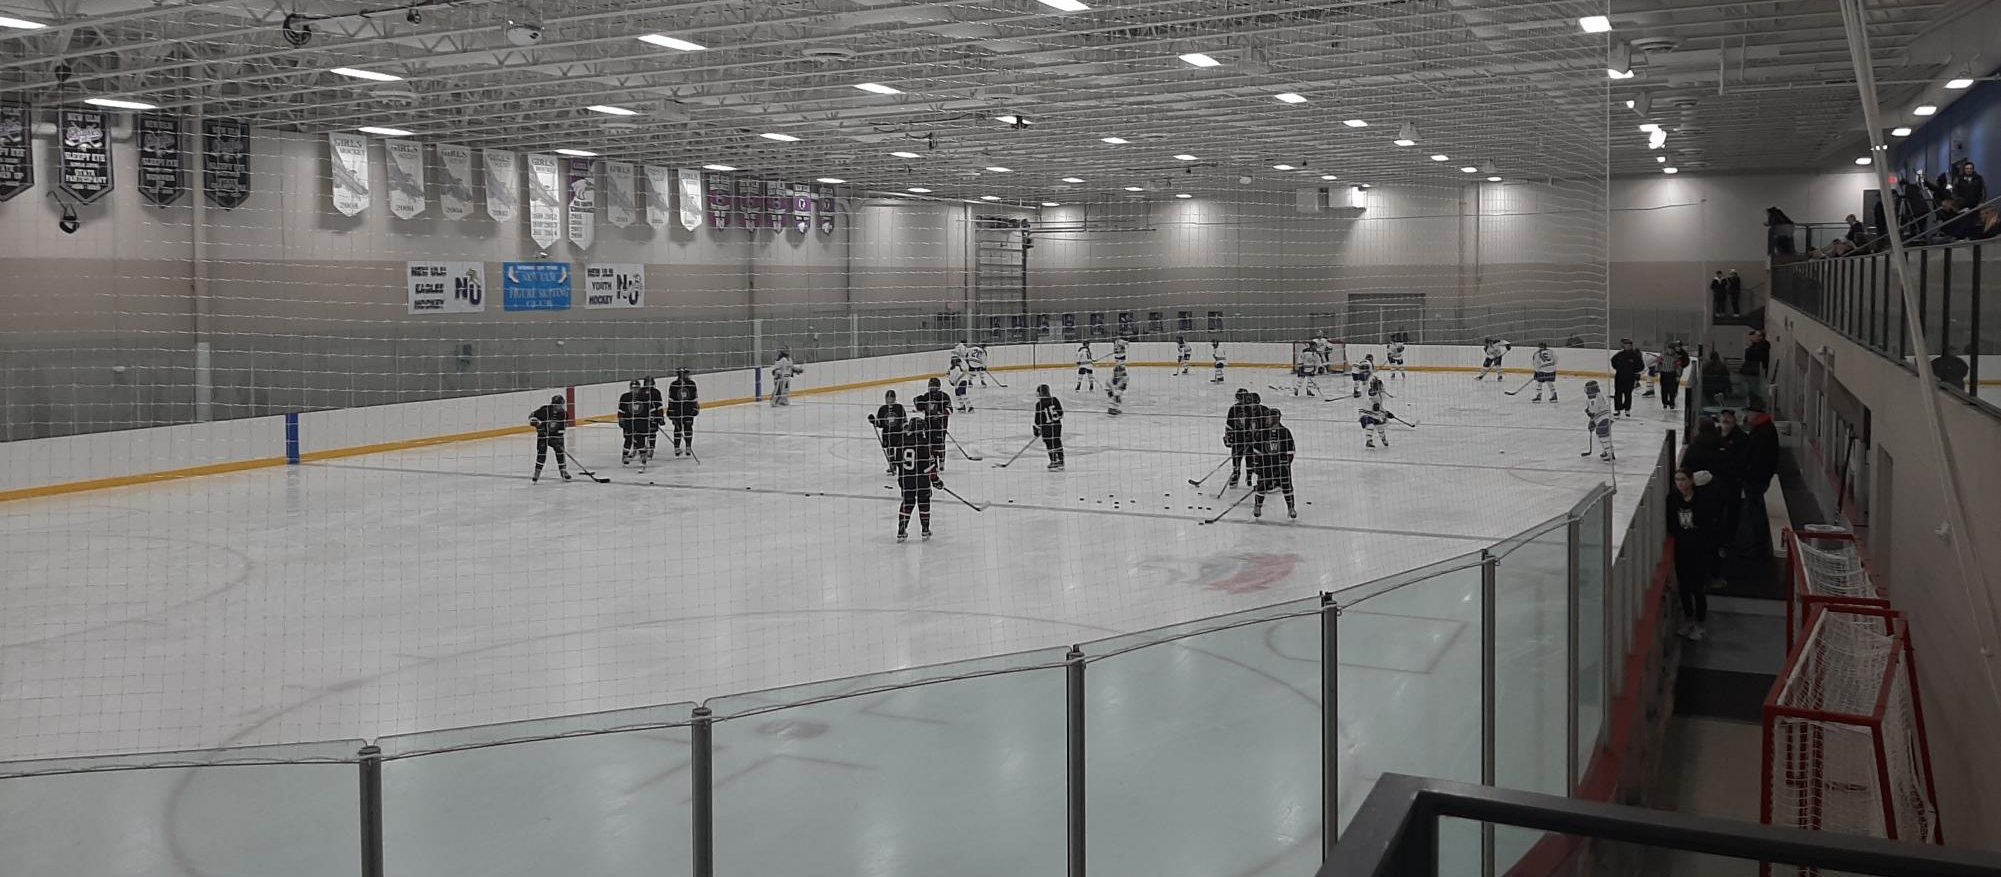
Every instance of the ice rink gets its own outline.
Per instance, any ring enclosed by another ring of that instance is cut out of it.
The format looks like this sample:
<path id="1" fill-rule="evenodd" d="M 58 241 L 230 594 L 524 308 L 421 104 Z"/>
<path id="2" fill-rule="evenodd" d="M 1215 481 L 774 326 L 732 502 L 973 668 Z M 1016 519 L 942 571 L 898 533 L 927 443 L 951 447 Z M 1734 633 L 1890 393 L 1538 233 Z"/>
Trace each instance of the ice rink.
<path id="1" fill-rule="evenodd" d="M 1333 591 L 1480 548 L 1567 510 L 1595 484 L 1645 477 L 1667 421 L 1653 399 L 1637 400 L 1640 417 L 1617 422 L 1618 463 L 1585 456 L 1582 379 L 1564 379 L 1560 405 L 1502 395 L 1523 379 L 1477 383 L 1462 373 L 1415 374 L 1391 384 L 1394 411 L 1422 426 L 1392 429 L 1392 448 L 1365 449 L 1345 381 L 1327 401 L 1271 391 L 1277 370 L 1233 369 L 1226 383 L 1138 367 L 1122 416 L 1107 416 L 1103 393 L 1075 392 L 1069 369 L 1001 373 L 1009 388 L 975 389 L 976 412 L 953 417 L 953 433 L 981 462 L 950 452 L 944 483 L 988 509 L 980 514 L 938 493 L 931 541 L 894 542 L 895 497 L 866 415 L 889 388 L 910 400 L 921 381 L 797 397 L 790 407 L 716 406 L 698 419 L 700 463 L 665 455 L 645 472 L 618 464 L 616 427 L 590 424 L 572 432 L 575 455 L 614 483 L 529 481 L 533 439 L 520 436 L 11 503 L 0 511 L 0 553 L 7 557 L 0 635 L 0 758 L 17 759 L 375 736 L 681 701 L 1102 638 Z M 1240 385 L 1281 409 L 1298 442 L 1299 520 L 1288 521 L 1275 494 L 1260 521 L 1246 503 L 1214 527 L 1197 524 L 1242 493 L 1188 485 L 1224 458 L 1220 417 Z M 1457 625 L 1426 622 L 1426 604 L 1462 601 L 1464 593 L 1407 600 L 1413 620 L 1381 641 L 1368 663 L 1401 668 L 1396 686 L 1414 684 L 1451 649 Z M 1027 442 L 1032 386 L 1048 381 L 1068 408 L 1068 472 L 1047 472 L 1039 443 L 1008 469 L 994 466 Z M 1615 496 L 1615 532 L 1621 532 L 1637 496 Z"/>

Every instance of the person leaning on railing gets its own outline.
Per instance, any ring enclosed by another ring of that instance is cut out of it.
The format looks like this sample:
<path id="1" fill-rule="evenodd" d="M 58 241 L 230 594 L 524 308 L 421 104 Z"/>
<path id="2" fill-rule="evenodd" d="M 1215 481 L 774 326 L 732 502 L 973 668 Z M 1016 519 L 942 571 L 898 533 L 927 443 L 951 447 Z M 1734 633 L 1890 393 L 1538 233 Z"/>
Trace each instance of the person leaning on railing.
<path id="1" fill-rule="evenodd" d="M 1939 355 L 1932 360 L 1930 367 L 1936 380 L 1953 388 L 1964 391 L 1969 371 L 1969 367 L 1966 361 L 1955 354 L 1953 346 L 1947 345 L 1941 348 Z"/>

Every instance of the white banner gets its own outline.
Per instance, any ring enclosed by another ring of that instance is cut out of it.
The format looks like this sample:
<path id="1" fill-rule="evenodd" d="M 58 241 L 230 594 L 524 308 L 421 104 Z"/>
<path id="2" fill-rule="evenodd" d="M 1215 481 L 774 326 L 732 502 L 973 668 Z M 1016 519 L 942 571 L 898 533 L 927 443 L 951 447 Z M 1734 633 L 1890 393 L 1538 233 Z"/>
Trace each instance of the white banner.
<path id="1" fill-rule="evenodd" d="M 495 221 L 501 223 L 511 222 L 517 214 L 519 199 L 519 171 L 517 154 L 501 150 L 487 149 L 483 153 L 485 195 L 488 215 Z"/>
<path id="2" fill-rule="evenodd" d="M 561 185 L 557 157 L 546 154 L 528 154 L 528 207 L 531 238 L 539 245 L 545 248 L 551 247 L 562 238 L 562 206 L 564 199 L 559 195 Z"/>
<path id="3" fill-rule="evenodd" d="M 702 173 L 698 170 L 684 169 L 678 171 L 679 195 L 679 213 L 681 223 L 686 230 L 693 231 L 703 224 L 705 196 L 703 190 Z"/>
<path id="4" fill-rule="evenodd" d="M 590 309 L 619 308 L 636 308 L 644 305 L 645 287 L 644 265 L 639 264 L 590 264 L 585 267 L 585 308 Z"/>
<path id="5" fill-rule="evenodd" d="M 471 214 L 473 201 L 471 167 L 472 152 L 469 147 L 450 145 L 437 145 L 436 150 L 441 166 L 443 177 L 441 181 L 440 199 L 441 215 L 448 220 L 463 220 Z"/>
<path id="6" fill-rule="evenodd" d="M 408 314 L 459 313 L 476 313 L 484 311 L 485 298 L 484 263 L 475 261 L 413 261 L 407 263 L 408 293 Z"/>
<path id="7" fill-rule="evenodd" d="M 635 191 L 634 166 L 630 163 L 608 162 L 604 165 L 606 178 L 605 187 L 605 215 L 608 222 L 616 228 L 626 228 L 633 223 L 637 200 Z"/>
<path id="8" fill-rule="evenodd" d="M 333 205 L 342 215 L 353 216 L 365 211 L 371 200 L 368 178 L 368 153 L 366 137 L 358 134 L 334 132 L 329 134 Z"/>
<path id="9" fill-rule="evenodd" d="M 426 187 L 422 144 L 416 141 L 403 139 L 385 139 L 385 149 L 389 204 L 393 214 L 402 219 L 411 219 L 422 214 L 426 208 Z"/>
<path id="10" fill-rule="evenodd" d="M 569 158 L 565 174 L 565 192 L 568 196 L 567 206 L 569 239 L 578 249 L 588 249 L 594 243 L 596 202 L 596 178 L 597 162 L 593 158 Z"/>
<path id="11" fill-rule="evenodd" d="M 673 169 L 649 166 L 643 168 L 647 183 L 646 222 L 655 229 L 665 228 L 669 220 L 673 187 Z"/>

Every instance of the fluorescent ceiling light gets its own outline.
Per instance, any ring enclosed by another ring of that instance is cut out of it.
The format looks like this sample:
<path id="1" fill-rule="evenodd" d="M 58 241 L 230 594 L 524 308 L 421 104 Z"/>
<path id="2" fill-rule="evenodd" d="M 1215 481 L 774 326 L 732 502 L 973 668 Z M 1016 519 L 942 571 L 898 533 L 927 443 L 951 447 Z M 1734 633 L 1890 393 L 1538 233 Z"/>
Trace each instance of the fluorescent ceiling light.
<path id="1" fill-rule="evenodd" d="M 1608 79 L 1617 80 L 1632 79 L 1636 74 L 1631 69 L 1622 70 L 1607 67 L 1607 73 Z"/>
<path id="2" fill-rule="evenodd" d="M 994 121 L 1010 125 L 1033 125 L 1032 120 L 1025 120 L 1016 115 L 1000 115 L 993 117 Z"/>
<path id="3" fill-rule="evenodd" d="M 1179 59 L 1192 66 L 1203 68 L 1218 66 L 1221 62 L 1206 54 L 1197 52 L 1179 55 Z"/>
<path id="4" fill-rule="evenodd" d="M 1449 156 L 1442 154 L 1434 154 L 1430 156 L 1430 160 L 1437 162 L 1449 161 Z"/>
<path id="5" fill-rule="evenodd" d="M 1343 120 L 1343 124 L 1352 128 L 1360 128 L 1367 127 L 1368 123 L 1364 120 L 1358 119 Z"/>
<path id="6" fill-rule="evenodd" d="M 1918 106 L 1912 111 L 1914 115 L 1921 116 L 1930 116 L 1935 114 L 1938 109 L 1935 105 L 1927 105 Z"/>
<path id="7" fill-rule="evenodd" d="M 590 111 L 613 116 L 633 116 L 638 115 L 638 111 L 616 106 L 608 105 L 590 105 L 585 108 Z"/>
<path id="8" fill-rule="evenodd" d="M 1071 177 L 1064 177 L 1061 181 L 1065 183 L 1076 184 L 1080 184 L 1085 182 L 1085 180 L 1081 178 Z"/>
<path id="9" fill-rule="evenodd" d="M 701 51 L 707 47 L 689 41 L 660 34 L 647 34 L 637 38 L 642 41 L 654 45 L 681 51 Z"/>
<path id="10" fill-rule="evenodd" d="M 27 20 L 9 17 L 0 17 L 0 27 L 24 30 L 35 30 L 43 28 L 47 25 Z"/>
<path id="11" fill-rule="evenodd" d="M 1000 200 L 1000 196 L 988 195 L 980 196 L 981 200 L 988 201 L 996 201 Z"/>
<path id="12" fill-rule="evenodd" d="M 1660 130 L 1658 123 L 1645 123 L 1638 126 L 1638 131 L 1651 133 Z"/>
<path id="13" fill-rule="evenodd" d="M 328 72 L 352 78 L 374 81 L 401 81 L 403 77 L 392 74 L 375 71 L 342 67 L 330 69 Z"/>
<path id="14" fill-rule="evenodd" d="M 1140 186 L 1128 186 L 1123 189 L 1129 192 L 1139 192 L 1144 191 L 1144 188 Z"/>
<path id="15" fill-rule="evenodd" d="M 1674 167 L 1666 167 L 1662 169 L 1663 174 L 1673 175 L 1678 173 L 1678 168 Z"/>
<path id="16" fill-rule="evenodd" d="M 569 148 L 559 148 L 552 151 L 558 154 L 567 156 L 578 157 L 597 157 L 598 153 L 585 150 Z"/>
<path id="17" fill-rule="evenodd" d="M 780 142 L 796 142 L 801 139 L 796 136 L 787 134 L 772 132 L 768 132 L 758 135 L 764 138 Z"/>
<path id="18" fill-rule="evenodd" d="M 1579 18 L 1578 23 L 1581 29 L 1587 33 L 1600 33 L 1609 32 L 1612 28 L 1608 17 L 1603 15 L 1592 15 Z"/>
<path id="19" fill-rule="evenodd" d="M 1467 173 L 1469 174 L 1478 172 L 1478 168 L 1474 166 L 1463 166 L 1458 169 L 1463 173 Z"/>
<path id="20" fill-rule="evenodd" d="M 732 172 L 738 170 L 737 167 L 721 164 L 706 164 L 702 167 L 707 170 L 719 172 Z"/>
<path id="21" fill-rule="evenodd" d="M 917 153 L 906 151 L 894 151 L 889 154 L 895 157 L 907 159 L 915 159 L 921 156 Z"/>
<path id="22" fill-rule="evenodd" d="M 998 173 L 1008 173 L 1012 172 L 1010 168 L 999 166 L 989 166 L 984 169 L 989 172 Z"/>
<path id="23" fill-rule="evenodd" d="M 1174 196 L 1178 199 L 1190 199 L 1193 197 L 1192 194 L 1184 193 L 1178 193 Z"/>
<path id="24" fill-rule="evenodd" d="M 1415 140 L 1404 138 L 1399 138 L 1392 141 L 1394 145 L 1401 147 L 1407 147 L 1415 145 Z"/>
<path id="25" fill-rule="evenodd" d="M 1297 104 L 1306 102 L 1307 99 L 1301 95 L 1296 93 L 1287 92 L 1275 95 L 1276 99 L 1282 102 L 1290 104 Z"/>
<path id="26" fill-rule="evenodd" d="M 816 178 L 816 182 L 824 184 L 837 185 L 845 184 L 847 181 L 843 179 L 831 177 Z"/>
<path id="27" fill-rule="evenodd" d="M 1657 128 L 1648 134 L 1648 149 L 1661 149 L 1664 145 L 1667 138 L 1667 133 L 1661 129 Z"/>
<path id="28" fill-rule="evenodd" d="M 1123 145 L 1129 143 L 1128 139 L 1114 136 L 1101 138 L 1101 141 L 1108 144 L 1119 145 Z"/>
<path id="29" fill-rule="evenodd" d="M 1855 159 L 1854 162 L 1857 165 L 1866 166 L 1872 164 L 1872 158 L 1868 156 L 1862 156 Z"/>
<path id="30" fill-rule="evenodd" d="M 933 190 L 928 188 L 918 187 L 912 187 L 906 190 L 911 193 L 922 194 L 930 194 Z"/>
<path id="31" fill-rule="evenodd" d="M 1191 154 L 1184 154 L 1186 153 L 1173 156 L 1176 160 L 1185 161 L 1194 161 L 1198 160 L 1198 157 Z"/>
<path id="32" fill-rule="evenodd" d="M 1974 79 L 1961 77 L 1952 79 L 1945 83 L 1944 88 L 1956 90 L 1970 88 L 1974 81 Z"/>
<path id="33" fill-rule="evenodd" d="M 141 110 L 151 110 L 158 109 L 156 105 L 135 101 L 107 98 L 87 98 L 84 103 L 100 107 L 118 109 Z"/>
<path id="34" fill-rule="evenodd" d="M 1499 176 L 1490 176 L 1485 179 L 1490 182 L 1501 182 L 1503 178 Z"/>
<path id="35" fill-rule="evenodd" d="M 412 132 L 403 129 L 375 126 L 364 126 L 356 129 L 360 132 L 388 137 L 405 137 L 412 136 Z"/>
<path id="36" fill-rule="evenodd" d="M 1631 99 L 1625 100 L 1625 107 L 1629 109 L 1636 109 L 1636 101 Z"/>
<path id="37" fill-rule="evenodd" d="M 1059 202 L 1045 201 L 1046 202 L 1041 202 L 1041 206 L 1046 207 L 1057 207 L 1061 206 Z"/>
<path id="38" fill-rule="evenodd" d="M 1087 11 L 1089 7 L 1078 0 L 1038 0 L 1044 5 L 1061 12 L 1070 12 Z"/>
<path id="39" fill-rule="evenodd" d="M 1655 159 L 1657 163 L 1666 163 L 1668 157 L 1664 156 L 1656 156 Z"/>
<path id="40" fill-rule="evenodd" d="M 1276 164 L 1272 166 L 1274 170 L 1287 171 L 1295 170 L 1294 166 L 1287 164 Z"/>
<path id="41" fill-rule="evenodd" d="M 901 91 L 893 87 L 878 83 L 869 82 L 857 84 L 854 87 L 858 89 L 876 94 L 885 95 L 893 95 L 902 93 Z"/>
<path id="42" fill-rule="evenodd" d="M 1324 174 L 1319 177 L 1325 181 L 1333 181 L 1338 179 L 1338 176 L 1330 174 Z"/>
<path id="43" fill-rule="evenodd" d="M 1891 129 L 1891 135 L 1897 137 L 1908 137 L 1912 132 L 1912 128 L 1901 126 Z"/>

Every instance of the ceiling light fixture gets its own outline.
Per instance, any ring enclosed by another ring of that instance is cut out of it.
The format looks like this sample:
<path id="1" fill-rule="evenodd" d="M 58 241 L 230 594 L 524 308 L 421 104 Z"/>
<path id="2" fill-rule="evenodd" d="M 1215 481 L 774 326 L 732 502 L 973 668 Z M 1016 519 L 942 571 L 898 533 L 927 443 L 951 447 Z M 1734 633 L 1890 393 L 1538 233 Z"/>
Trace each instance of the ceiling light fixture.
<path id="1" fill-rule="evenodd" d="M 1085 4 L 1076 0 L 1038 0 L 1044 5 L 1061 12 L 1073 12 L 1086 11 L 1090 8 Z"/>
<path id="2" fill-rule="evenodd" d="M 893 95 L 902 93 L 899 89 L 879 83 L 868 82 L 854 85 L 857 89 L 880 95 Z"/>
<path id="3" fill-rule="evenodd" d="M 1071 177 L 1064 177 L 1061 181 L 1065 183 L 1076 184 L 1080 184 L 1085 182 L 1085 180 L 1081 178 Z"/>
<path id="4" fill-rule="evenodd" d="M 738 167 L 721 164 L 704 164 L 703 169 L 718 172 L 732 172 L 738 170 Z"/>
<path id="5" fill-rule="evenodd" d="M 412 132 L 401 129 L 376 126 L 365 126 L 357 128 L 359 132 L 389 137 L 407 137 L 412 136 Z"/>
<path id="6" fill-rule="evenodd" d="M 906 151 L 894 151 L 889 154 L 895 157 L 907 159 L 913 159 L 921 157 L 918 153 Z"/>
<path id="7" fill-rule="evenodd" d="M 1437 162 L 1444 162 L 1449 160 L 1449 156 L 1442 154 L 1434 154 L 1430 156 L 1430 160 Z"/>
<path id="8" fill-rule="evenodd" d="M 570 148 L 559 148 L 552 151 L 558 154 L 573 157 L 597 157 L 599 153 L 585 150 Z"/>
<path id="9" fill-rule="evenodd" d="M 989 195 L 980 196 L 981 200 L 986 201 L 996 201 L 1001 200 L 999 196 Z"/>
<path id="10" fill-rule="evenodd" d="M 1331 174 L 1324 174 L 1319 177 L 1324 181 L 1333 181 L 1338 179 L 1338 176 Z"/>
<path id="11" fill-rule="evenodd" d="M 1629 99 L 1624 102 L 1625 107 L 1628 109 L 1636 109 L 1636 101 L 1632 99 Z"/>
<path id="12" fill-rule="evenodd" d="M 100 107 L 117 109 L 140 110 L 151 110 L 158 109 L 156 105 L 135 101 L 110 98 L 87 98 L 84 103 Z"/>
<path id="13" fill-rule="evenodd" d="M 1275 99 L 1288 104 L 1296 104 L 1303 103 L 1307 101 L 1305 97 L 1296 93 L 1288 92 L 1275 95 Z"/>
<path id="14" fill-rule="evenodd" d="M 1463 173 L 1477 173 L 1479 169 L 1474 166 L 1463 166 L 1458 169 Z"/>
<path id="15" fill-rule="evenodd" d="M 1930 116 L 1935 115 L 1938 109 L 1936 105 L 1919 105 L 1912 111 L 1914 115 L 1921 116 Z"/>
<path id="16" fill-rule="evenodd" d="M 1602 33 L 1609 32 L 1612 28 L 1608 17 L 1604 15 L 1581 16 L 1577 21 L 1583 32 L 1588 33 Z"/>
<path id="17" fill-rule="evenodd" d="M 906 190 L 911 193 L 922 194 L 930 194 L 933 190 L 928 188 L 918 187 L 912 187 Z"/>
<path id="18" fill-rule="evenodd" d="M 1295 170 L 1295 166 L 1287 164 L 1276 164 L 1272 166 L 1274 170 L 1287 171 Z"/>
<path id="19" fill-rule="evenodd" d="M 392 74 L 369 70 L 342 67 L 330 69 L 328 72 L 352 78 L 381 82 L 400 81 L 403 77 Z"/>
<path id="20" fill-rule="evenodd" d="M 1173 156 L 1176 160 L 1185 161 L 1194 161 L 1198 160 L 1198 157 L 1191 154 L 1184 154 L 1186 153 Z"/>
<path id="21" fill-rule="evenodd" d="M 1179 55 L 1180 60 L 1194 67 L 1203 68 L 1219 66 L 1221 62 L 1207 54 L 1196 52 Z"/>
<path id="22" fill-rule="evenodd" d="M 1667 137 L 1667 131 L 1657 128 L 1648 134 L 1648 148 L 1655 150 L 1663 148 Z"/>
<path id="23" fill-rule="evenodd" d="M 1865 166 L 1872 164 L 1872 158 L 1869 156 L 1862 156 L 1857 158 L 1853 161 L 1856 165 Z"/>
<path id="24" fill-rule="evenodd" d="M 1656 156 L 1655 158 L 1656 162 L 1664 164 L 1667 160 L 1667 156 Z"/>
<path id="25" fill-rule="evenodd" d="M 603 114 L 617 116 L 631 116 L 638 115 L 637 111 L 621 107 L 609 105 L 591 105 L 586 107 L 587 110 Z"/>
<path id="26" fill-rule="evenodd" d="M 1638 126 L 1638 131 L 1651 133 L 1660 130 L 1658 123 L 1645 123 Z"/>
<path id="27" fill-rule="evenodd" d="M 1503 178 L 1497 175 L 1493 176 L 1489 176 L 1485 179 L 1490 182 L 1501 182 Z"/>
<path id="28" fill-rule="evenodd" d="M 759 134 L 763 138 L 780 142 L 796 142 L 801 139 L 796 136 L 782 133 L 770 132 Z"/>
<path id="29" fill-rule="evenodd" d="M 1622 80 L 1634 78 L 1636 73 L 1629 69 L 1623 71 L 1611 68 L 1607 68 L 1608 79 L 1615 80 Z"/>
<path id="30" fill-rule="evenodd" d="M 1361 119 L 1348 119 L 1343 121 L 1344 126 L 1354 128 L 1361 128 L 1368 127 L 1368 122 Z"/>
<path id="31" fill-rule="evenodd" d="M 1047 201 L 1041 203 L 1041 207 L 1048 207 L 1052 208 L 1061 206 L 1059 202 Z"/>
<path id="32" fill-rule="evenodd" d="M 1890 135 L 1897 137 L 1907 137 L 1912 133 L 1912 129 L 1908 127 L 1900 126 L 1891 130 Z"/>
<path id="33" fill-rule="evenodd" d="M 996 173 L 1008 173 L 1012 172 L 1010 168 L 999 166 L 990 166 L 985 168 L 986 171 Z"/>
<path id="34" fill-rule="evenodd" d="M 1418 138 L 1418 130 L 1414 124 L 1406 122 L 1401 125 L 1396 139 L 1392 141 L 1394 145 L 1401 147 L 1414 146 Z"/>
<path id="35" fill-rule="evenodd" d="M 1678 173 L 1678 168 L 1674 167 L 1666 167 L 1662 169 L 1663 174 L 1674 175 Z"/>
<path id="36" fill-rule="evenodd" d="M 1178 199 L 1190 199 L 1194 196 L 1192 194 L 1184 193 L 1177 193 L 1175 197 Z"/>
<path id="37" fill-rule="evenodd" d="M 822 177 L 815 180 L 819 183 L 833 185 L 841 185 L 848 182 L 844 179 L 829 177 Z"/>
<path id="38" fill-rule="evenodd" d="M 648 34 L 638 37 L 639 41 L 662 47 L 687 52 L 706 50 L 705 46 L 686 40 L 660 34 Z"/>
<path id="39" fill-rule="evenodd" d="M 23 30 L 38 30 L 46 27 L 47 25 L 23 19 L 8 17 L 0 17 L 0 27 Z"/>
<path id="40" fill-rule="evenodd" d="M 1101 138 L 1102 142 L 1115 145 L 1123 145 L 1129 143 L 1128 139 L 1114 136 Z"/>
<path id="41" fill-rule="evenodd" d="M 1144 191 L 1144 188 L 1140 186 L 1128 186 L 1123 189 L 1128 192 L 1140 192 Z"/>
<path id="42" fill-rule="evenodd" d="M 1945 83 L 1944 88 L 1955 90 L 1970 88 L 1974 82 L 1973 78 L 1960 77 L 1949 80 Z"/>
<path id="43" fill-rule="evenodd" d="M 1009 125 L 1024 126 L 1033 124 L 1032 120 L 1027 120 L 1015 115 L 999 115 L 992 118 L 993 120 L 1000 123 Z"/>

